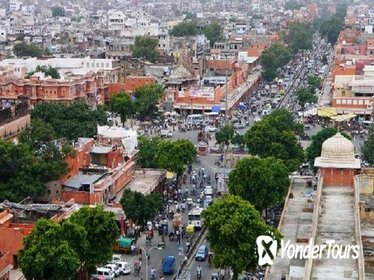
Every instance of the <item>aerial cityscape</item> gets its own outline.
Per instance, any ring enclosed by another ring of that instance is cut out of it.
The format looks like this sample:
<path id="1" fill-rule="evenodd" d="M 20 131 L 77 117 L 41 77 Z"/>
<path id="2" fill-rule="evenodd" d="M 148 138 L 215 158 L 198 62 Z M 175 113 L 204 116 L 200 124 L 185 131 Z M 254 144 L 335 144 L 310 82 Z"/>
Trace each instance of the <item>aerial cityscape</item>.
<path id="1" fill-rule="evenodd" d="M 0 0 L 0 280 L 272 280 L 362 280 L 374 277 L 374 0 L 124 0 L 93 1 L 49 0 Z"/>

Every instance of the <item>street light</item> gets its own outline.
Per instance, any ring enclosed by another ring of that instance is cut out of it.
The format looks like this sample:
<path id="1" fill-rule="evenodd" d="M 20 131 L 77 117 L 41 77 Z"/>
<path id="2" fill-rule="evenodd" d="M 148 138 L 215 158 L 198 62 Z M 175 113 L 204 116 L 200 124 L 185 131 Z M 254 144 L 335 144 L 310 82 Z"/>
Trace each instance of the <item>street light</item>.
<path id="1" fill-rule="evenodd" d="M 146 280 L 148 280 L 148 269 L 149 263 L 148 258 L 150 255 L 151 251 L 155 249 L 159 250 L 163 250 L 162 249 L 161 247 L 151 247 L 147 252 L 144 248 L 144 247 L 139 246 L 139 247 L 142 251 L 142 253 L 144 252 L 145 259 L 146 263 Z"/>

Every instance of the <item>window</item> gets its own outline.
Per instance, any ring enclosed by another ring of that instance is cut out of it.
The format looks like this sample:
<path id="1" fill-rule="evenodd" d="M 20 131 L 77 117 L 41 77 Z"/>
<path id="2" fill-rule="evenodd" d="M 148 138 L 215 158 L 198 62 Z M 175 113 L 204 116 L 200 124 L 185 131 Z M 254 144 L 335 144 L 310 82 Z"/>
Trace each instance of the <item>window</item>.
<path id="1" fill-rule="evenodd" d="M 347 104 L 347 100 L 346 99 L 342 99 L 342 104 Z"/>
<path id="2" fill-rule="evenodd" d="M 357 105 L 358 101 L 357 103 L 357 100 L 353 100 L 353 105 Z"/>
<path id="3" fill-rule="evenodd" d="M 369 105 L 370 104 L 370 100 L 365 100 L 365 105 Z"/>
<path id="4" fill-rule="evenodd" d="M 350 104 L 348 105 L 352 104 L 352 100 L 350 99 L 348 99 L 347 102 L 347 104 Z"/>
<path id="5" fill-rule="evenodd" d="M 363 105 L 363 100 L 358 100 L 358 104 L 361 105 Z"/>

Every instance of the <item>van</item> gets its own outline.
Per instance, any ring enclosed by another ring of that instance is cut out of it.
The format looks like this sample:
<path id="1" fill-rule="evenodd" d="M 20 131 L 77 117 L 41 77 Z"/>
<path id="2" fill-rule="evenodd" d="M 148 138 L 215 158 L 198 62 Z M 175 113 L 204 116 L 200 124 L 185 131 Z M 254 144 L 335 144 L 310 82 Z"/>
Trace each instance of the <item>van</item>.
<path id="1" fill-rule="evenodd" d="M 112 280 L 116 277 L 115 276 L 111 269 L 102 267 L 98 267 L 93 275 L 91 275 L 91 279 L 102 278 L 108 280 Z"/>

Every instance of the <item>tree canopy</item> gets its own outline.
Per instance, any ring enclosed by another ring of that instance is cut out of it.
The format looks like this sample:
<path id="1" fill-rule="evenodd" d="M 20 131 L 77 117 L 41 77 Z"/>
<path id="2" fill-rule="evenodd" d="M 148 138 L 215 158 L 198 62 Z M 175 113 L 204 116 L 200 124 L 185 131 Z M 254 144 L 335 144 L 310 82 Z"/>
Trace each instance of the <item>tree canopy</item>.
<path id="1" fill-rule="evenodd" d="M 33 44 L 24 42 L 19 42 L 21 43 L 16 43 L 13 48 L 13 53 L 18 57 L 39 57 L 43 55 L 43 50 L 37 46 Z"/>
<path id="2" fill-rule="evenodd" d="M 177 37 L 181 37 L 194 36 L 198 34 L 199 32 L 198 30 L 196 21 L 183 21 L 174 26 L 170 32 L 170 35 Z"/>
<path id="3" fill-rule="evenodd" d="M 140 120 L 144 120 L 146 119 L 150 120 L 154 119 L 158 112 L 157 104 L 158 104 L 160 99 L 164 94 L 164 89 L 162 85 L 156 84 L 149 84 L 151 85 L 146 85 L 136 88 L 134 94 L 135 98 L 134 105 L 134 109 L 137 115 Z"/>
<path id="4" fill-rule="evenodd" d="M 265 80 L 270 81 L 274 79 L 277 75 L 277 69 L 283 66 L 288 63 L 291 57 L 291 53 L 289 48 L 282 44 L 278 43 L 274 43 L 262 53 L 260 62 L 263 69 L 262 76 Z"/>
<path id="5" fill-rule="evenodd" d="M 320 29 L 319 30 L 322 36 L 325 36 L 327 39 L 332 45 L 335 44 L 339 36 L 339 32 L 341 31 L 344 26 L 344 21 L 343 19 L 336 16 L 333 16 L 326 20 L 325 21 L 324 19 L 320 25 Z"/>
<path id="6" fill-rule="evenodd" d="M 301 107 L 303 107 L 308 103 L 310 104 L 315 103 L 318 101 L 318 97 L 315 94 L 315 88 L 310 86 L 309 87 L 303 88 L 299 88 L 295 93 L 296 96 Z"/>
<path id="7" fill-rule="evenodd" d="M 73 279 L 74 276 L 80 264 L 77 253 L 70 247 L 67 241 L 61 239 L 61 226 L 55 223 L 51 220 L 44 219 L 40 219 L 36 224 L 31 234 L 24 239 L 24 248 L 19 253 L 19 262 L 23 273 L 27 279 L 51 279 L 55 280 L 68 279 Z"/>
<path id="8" fill-rule="evenodd" d="M 107 263 L 112 257 L 112 249 L 119 232 L 113 213 L 105 212 L 103 206 L 89 207 L 85 206 L 76 211 L 68 220 L 63 220 L 60 224 L 56 223 L 51 220 L 43 219 L 38 220 L 31 234 L 25 238 L 23 250 L 20 251 L 19 256 L 20 265 L 23 272 L 27 279 L 74 279 L 76 273 L 80 265 L 90 270 L 99 264 Z M 92 250 L 93 245 L 95 249 Z"/>
<path id="9" fill-rule="evenodd" d="M 287 118 L 287 113 L 282 110 L 280 111 L 276 110 L 271 114 L 255 124 L 245 135 L 245 142 L 251 155 L 257 155 L 261 157 L 274 157 L 283 160 L 290 172 L 296 170 L 302 162 L 304 158 L 304 152 L 297 140 L 295 134 L 295 130 L 300 130 L 300 126 L 291 119 Z M 288 123 L 292 121 L 291 125 Z M 287 121 L 283 120 L 284 117 Z"/>
<path id="10" fill-rule="evenodd" d="M 193 143 L 189 140 L 185 139 L 179 139 L 174 141 L 168 140 L 160 141 L 157 146 L 157 153 L 155 158 L 156 160 L 157 167 L 165 169 L 169 171 L 175 172 L 180 177 L 183 173 L 186 165 L 192 164 L 196 158 L 196 148 Z"/>
<path id="11" fill-rule="evenodd" d="M 65 15 L 65 10 L 64 8 L 59 6 L 56 6 L 51 8 L 52 12 L 52 16 L 55 17 L 64 17 Z"/>
<path id="12" fill-rule="evenodd" d="M 57 69 L 58 68 L 56 68 L 49 66 L 42 66 L 38 65 L 36 68 L 36 70 L 28 73 L 25 76 L 26 79 L 28 79 L 37 72 L 41 72 L 45 74 L 45 76 L 50 76 L 54 79 L 60 79 L 60 75 Z"/>
<path id="13" fill-rule="evenodd" d="M 313 32 L 314 34 L 312 27 L 309 23 L 295 22 L 289 25 L 288 34 L 286 37 L 286 41 L 287 41 L 292 52 L 295 53 L 299 50 L 306 49 L 312 49 L 313 43 Z"/>
<path id="14" fill-rule="evenodd" d="M 314 88 L 320 88 L 322 84 L 322 80 L 319 76 L 315 75 L 308 75 L 307 77 L 307 81 L 308 85 L 309 85 Z"/>
<path id="15" fill-rule="evenodd" d="M 150 138 L 142 136 L 138 138 L 138 149 L 139 151 L 137 157 L 137 163 L 143 168 L 157 168 L 157 164 L 156 164 L 155 160 L 158 150 L 158 145 L 160 141 L 165 141 L 158 137 L 154 137 Z"/>
<path id="16" fill-rule="evenodd" d="M 289 173 L 287 168 L 281 160 L 269 157 L 270 158 L 249 157 L 241 159 L 237 162 L 234 168 L 229 175 L 229 183 L 228 185 L 230 193 L 238 196 L 248 201 L 259 211 L 265 210 L 284 201 L 290 183 L 288 175 Z"/>
<path id="17" fill-rule="evenodd" d="M 256 252 L 256 240 L 258 236 L 273 233 L 276 239 L 280 240 L 281 236 L 278 231 L 266 225 L 259 213 L 249 202 L 244 200 L 237 196 L 228 194 L 218 199 L 209 207 L 203 211 L 202 216 L 204 220 L 204 224 L 208 229 L 207 238 L 214 254 L 213 261 L 214 266 L 220 268 L 227 268 L 232 270 L 234 274 L 233 279 L 238 280 L 238 274 L 244 271 L 252 271 L 257 268 L 258 260 L 258 256 L 253 252 Z"/>
<path id="18" fill-rule="evenodd" d="M 290 0 L 285 2 L 285 7 L 284 5 L 285 10 L 297 10 L 301 8 L 303 6 L 300 3 L 294 0 Z"/>
<path id="19" fill-rule="evenodd" d="M 121 122 L 124 124 L 126 122 L 127 118 L 133 115 L 134 113 L 134 105 L 131 99 L 127 93 L 123 92 L 119 92 L 119 93 L 112 95 L 109 102 L 109 106 L 111 111 L 119 114 L 121 118 Z"/>
<path id="20" fill-rule="evenodd" d="M 32 119 L 39 119 L 53 127 L 57 137 L 62 137 L 71 140 L 75 140 L 80 137 L 92 137 L 97 134 L 97 125 L 103 125 L 107 124 L 107 117 L 105 111 L 101 109 L 91 110 L 84 102 L 75 102 L 71 105 L 67 105 L 62 103 L 50 103 L 44 102 L 42 103 L 38 103 L 32 111 L 31 116 Z"/>
<path id="21" fill-rule="evenodd" d="M 367 140 L 364 144 L 362 148 L 362 156 L 363 160 L 367 161 L 370 165 L 373 165 L 374 163 L 374 130 L 373 125 L 371 128 L 370 126 L 369 134 Z"/>
<path id="22" fill-rule="evenodd" d="M 136 36 L 134 45 L 130 46 L 130 51 L 131 49 L 133 57 L 141 58 L 145 59 L 151 62 L 155 62 L 158 58 L 159 54 L 157 50 L 158 42 L 158 40 L 156 39 L 151 38 L 147 36 Z"/>
<path id="23" fill-rule="evenodd" d="M 222 127 L 216 132 L 215 137 L 218 144 L 222 144 L 229 145 L 229 144 L 234 136 L 234 134 L 235 130 L 233 125 L 231 124 L 226 124 L 226 125 Z"/>
<path id="24" fill-rule="evenodd" d="M 120 202 L 126 214 L 126 216 L 140 226 L 145 226 L 147 222 L 154 219 L 156 215 L 160 213 L 163 209 L 163 199 L 160 194 L 156 194 L 152 193 L 148 195 L 144 195 L 139 192 L 133 192 L 126 188 Z"/>
<path id="25" fill-rule="evenodd" d="M 206 37 L 210 42 L 210 45 L 213 46 L 215 42 L 216 42 L 222 39 L 223 37 L 223 30 L 222 26 L 218 23 L 213 23 L 208 25 L 207 25 L 203 28 L 203 32 Z"/>

